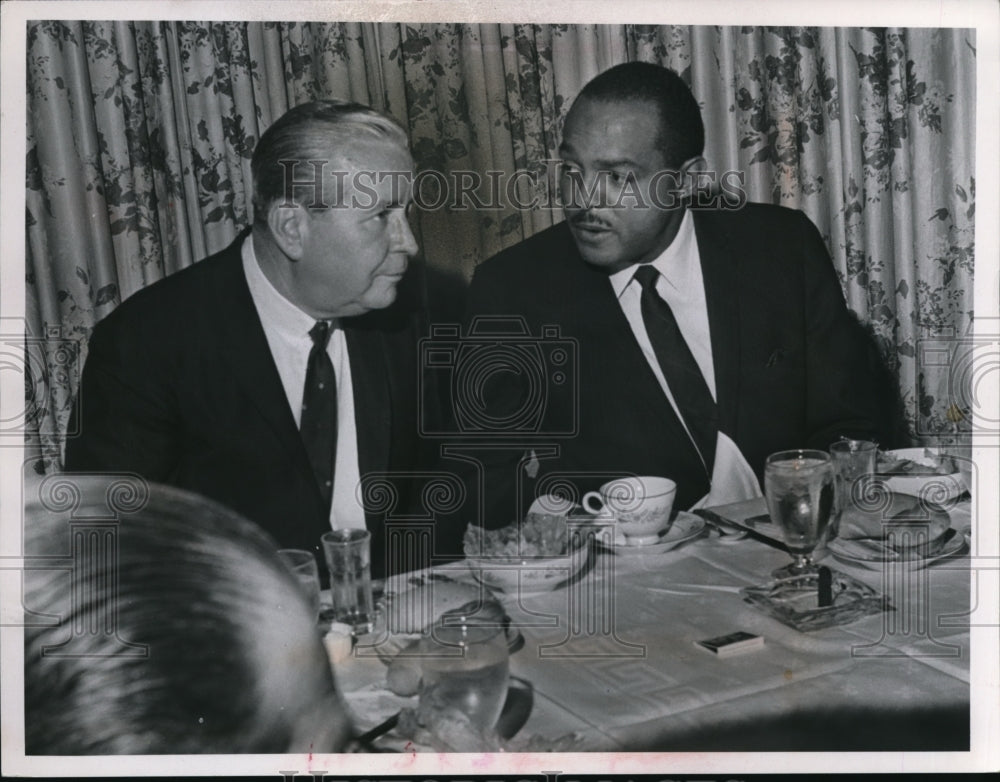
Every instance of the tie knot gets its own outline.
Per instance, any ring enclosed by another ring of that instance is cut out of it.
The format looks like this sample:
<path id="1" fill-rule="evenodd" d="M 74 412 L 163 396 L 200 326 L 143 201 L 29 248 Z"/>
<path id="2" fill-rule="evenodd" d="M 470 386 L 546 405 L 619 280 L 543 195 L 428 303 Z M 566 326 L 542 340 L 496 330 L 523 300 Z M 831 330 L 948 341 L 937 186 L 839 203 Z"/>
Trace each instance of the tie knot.
<path id="1" fill-rule="evenodd" d="M 309 334 L 313 341 L 314 345 L 322 350 L 326 350 L 330 336 L 330 324 L 326 321 L 318 321 L 309 332 Z"/>
<path id="2" fill-rule="evenodd" d="M 633 278 L 638 281 L 643 290 L 651 290 L 655 291 L 656 282 L 660 275 L 657 269 L 651 264 L 642 264 L 634 273 Z"/>

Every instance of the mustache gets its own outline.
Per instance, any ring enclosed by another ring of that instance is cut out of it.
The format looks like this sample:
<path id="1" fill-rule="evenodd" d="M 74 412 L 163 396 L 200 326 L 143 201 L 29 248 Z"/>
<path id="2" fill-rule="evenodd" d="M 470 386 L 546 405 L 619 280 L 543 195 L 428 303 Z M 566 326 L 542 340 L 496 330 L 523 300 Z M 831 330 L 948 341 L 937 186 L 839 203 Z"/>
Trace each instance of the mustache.
<path id="1" fill-rule="evenodd" d="M 571 224 L 575 226 L 593 227 L 607 229 L 612 229 L 611 224 L 592 215 L 585 212 L 572 216 L 570 219 Z"/>

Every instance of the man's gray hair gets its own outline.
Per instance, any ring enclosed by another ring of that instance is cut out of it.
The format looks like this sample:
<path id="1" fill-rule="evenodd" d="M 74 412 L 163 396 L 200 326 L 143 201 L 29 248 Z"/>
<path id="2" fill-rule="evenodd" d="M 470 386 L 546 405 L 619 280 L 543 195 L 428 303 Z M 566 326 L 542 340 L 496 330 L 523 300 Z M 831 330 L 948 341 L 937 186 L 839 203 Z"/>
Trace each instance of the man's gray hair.
<path id="1" fill-rule="evenodd" d="M 329 162 L 330 155 L 363 137 L 386 139 L 408 150 L 409 144 L 406 132 L 396 121 L 370 107 L 356 103 L 331 99 L 308 102 L 292 108 L 276 120 L 262 135 L 254 151 L 251 162 L 253 193 L 254 221 L 261 224 L 266 223 L 268 207 L 275 201 L 297 201 L 295 180 L 311 182 L 316 169 L 307 161 L 320 160 Z M 307 203 L 314 203 L 320 194 L 311 183 L 301 187 L 301 193 L 308 194 Z"/>

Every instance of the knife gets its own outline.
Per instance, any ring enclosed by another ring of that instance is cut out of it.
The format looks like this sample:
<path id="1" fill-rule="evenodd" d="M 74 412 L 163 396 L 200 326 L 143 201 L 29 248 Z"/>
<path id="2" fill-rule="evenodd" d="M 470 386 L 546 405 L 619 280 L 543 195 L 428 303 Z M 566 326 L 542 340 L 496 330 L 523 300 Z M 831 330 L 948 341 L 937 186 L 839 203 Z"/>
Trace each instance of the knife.
<path id="1" fill-rule="evenodd" d="M 787 546 L 783 542 L 758 531 L 752 526 L 722 516 L 709 509 L 694 509 L 692 512 L 700 516 L 713 524 L 734 528 L 746 532 L 748 536 L 779 550 L 789 553 Z"/>

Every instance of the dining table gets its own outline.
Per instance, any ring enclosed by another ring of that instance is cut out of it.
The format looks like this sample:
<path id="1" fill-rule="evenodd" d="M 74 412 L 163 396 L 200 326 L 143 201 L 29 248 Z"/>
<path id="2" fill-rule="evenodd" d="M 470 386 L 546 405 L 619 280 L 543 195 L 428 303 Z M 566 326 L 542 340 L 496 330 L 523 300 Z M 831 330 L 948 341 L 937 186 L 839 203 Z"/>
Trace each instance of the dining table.
<path id="1" fill-rule="evenodd" d="M 946 554 L 917 562 L 862 562 L 835 556 L 827 546 L 816 551 L 818 564 L 870 587 L 886 599 L 882 610 L 819 629 L 797 629 L 747 601 L 743 589 L 769 582 L 772 571 L 791 561 L 777 534 L 740 528 L 767 513 L 763 498 L 703 513 L 697 533 L 667 551 L 621 552 L 606 529 L 597 528 L 585 541 L 589 548 L 585 566 L 553 590 L 496 592 L 519 637 L 510 657 L 511 686 L 528 705 L 504 747 L 509 752 L 928 752 L 967 752 L 970 747 L 970 583 L 971 503 L 967 494 L 947 508 L 954 538 Z M 402 709 L 415 707 L 418 698 L 396 696 L 386 688 L 386 663 L 361 636 L 352 654 L 334 665 L 335 674 L 359 730 L 375 729 Z M 467 562 L 452 562 L 391 578 L 385 590 L 399 590 L 427 575 L 479 584 Z M 763 639 L 732 656 L 717 655 L 697 642 L 738 632 Z M 417 751 L 427 749 L 390 732 L 371 743 L 374 750 Z"/>

